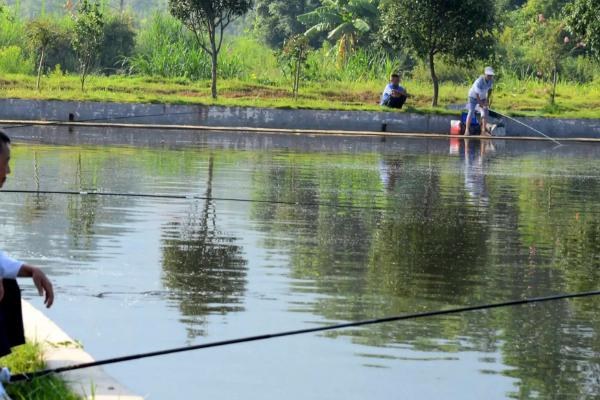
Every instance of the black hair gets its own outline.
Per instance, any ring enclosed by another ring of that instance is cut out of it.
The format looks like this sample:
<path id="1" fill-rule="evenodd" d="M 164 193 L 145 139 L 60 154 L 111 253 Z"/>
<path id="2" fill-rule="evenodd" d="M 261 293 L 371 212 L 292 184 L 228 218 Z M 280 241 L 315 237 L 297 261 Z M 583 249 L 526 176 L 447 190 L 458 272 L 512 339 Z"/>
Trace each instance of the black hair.
<path id="1" fill-rule="evenodd" d="M 1 155 L 3 148 L 4 150 L 4 146 L 10 144 L 11 142 L 10 138 L 9 137 L 6 133 L 1 130 L 0 131 L 0 153 Z"/>
<path id="2" fill-rule="evenodd" d="M 396 78 L 400 78 L 400 75 L 397 73 L 392 73 L 390 77 L 390 79 Z"/>

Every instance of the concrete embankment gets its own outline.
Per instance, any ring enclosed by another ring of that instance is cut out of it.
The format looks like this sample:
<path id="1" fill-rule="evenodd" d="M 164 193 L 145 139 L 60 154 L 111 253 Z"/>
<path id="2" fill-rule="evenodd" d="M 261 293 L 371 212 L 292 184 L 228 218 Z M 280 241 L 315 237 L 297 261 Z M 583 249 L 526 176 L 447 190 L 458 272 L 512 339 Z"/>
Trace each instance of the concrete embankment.
<path id="1" fill-rule="evenodd" d="M 90 122 L 110 122 L 140 124 L 177 125 L 216 127 L 245 127 L 252 128 L 353 131 L 445 134 L 449 132 L 450 121 L 457 116 L 431 115 L 395 112 L 306 110 L 190 105 L 149 104 L 60 101 L 46 101 L 11 99 L 0 99 L 0 120 L 32 120 Z M 518 118 L 523 122 L 554 138 L 600 138 L 600 119 Z M 513 121 L 505 120 L 506 130 L 508 136 L 535 136 L 536 134 Z"/>
<path id="2" fill-rule="evenodd" d="M 42 345 L 45 360 L 48 368 L 52 369 L 72 365 L 91 362 L 95 360 L 84 351 L 80 344 L 71 338 L 51 320 L 25 300 L 23 304 L 23 313 L 26 335 L 28 340 Z M 65 373 L 61 375 L 73 392 L 86 399 L 103 400 L 143 400 L 143 398 L 132 394 L 123 386 L 98 367 Z"/>

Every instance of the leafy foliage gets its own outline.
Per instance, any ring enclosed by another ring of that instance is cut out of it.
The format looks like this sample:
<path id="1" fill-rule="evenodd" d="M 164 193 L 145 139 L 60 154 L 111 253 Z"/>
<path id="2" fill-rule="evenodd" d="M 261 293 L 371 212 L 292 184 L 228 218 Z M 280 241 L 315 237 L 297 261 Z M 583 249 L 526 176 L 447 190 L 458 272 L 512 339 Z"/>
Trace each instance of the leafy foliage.
<path id="1" fill-rule="evenodd" d="M 211 78 L 211 65 L 210 56 L 200 47 L 191 33 L 177 20 L 168 14 L 156 13 L 151 20 L 138 36 L 134 55 L 126 60 L 130 73 L 151 76 L 169 78 L 183 78 L 193 80 L 203 80 Z M 226 79 L 243 76 L 245 72 L 238 55 L 234 52 L 226 52 L 225 56 L 221 58 L 219 65 L 219 75 Z"/>
<path id="2" fill-rule="evenodd" d="M 178 19 L 192 32 L 196 39 L 199 46 L 211 56 L 211 76 L 212 80 L 211 89 L 213 99 L 217 99 L 217 89 L 218 57 L 222 47 L 225 30 L 235 19 L 245 14 L 252 6 L 252 0 L 169 0 L 169 9 L 172 15 Z"/>
<path id="3" fill-rule="evenodd" d="M 434 89 L 432 105 L 437 107 L 439 91 L 438 80 L 435 70 L 435 58 L 440 56 L 451 58 L 457 61 L 468 61 L 489 56 L 492 51 L 494 42 L 492 32 L 495 26 L 494 9 L 492 0 L 451 0 L 447 1 L 437 0 L 385 0 L 382 9 L 384 14 L 382 33 L 389 43 L 397 48 L 408 47 L 413 50 L 418 57 L 428 62 Z"/>
<path id="4" fill-rule="evenodd" d="M 84 89 L 85 81 L 96 61 L 102 45 L 104 21 L 104 16 L 100 10 L 100 3 L 96 0 L 92 3 L 88 0 L 83 0 L 79 3 L 78 12 L 74 17 L 75 27 L 74 25 L 73 46 L 78 58 L 82 91 Z"/>
<path id="5" fill-rule="evenodd" d="M 302 35 L 295 35 L 286 41 L 282 50 L 279 54 L 279 61 L 284 67 L 284 71 L 289 70 L 293 78 L 293 90 L 294 98 L 297 98 L 298 94 L 300 81 L 302 77 L 302 70 L 306 65 L 309 53 L 311 49 L 308 38 Z"/>
<path id="6" fill-rule="evenodd" d="M 12 74 L 29 74 L 33 72 L 34 68 L 33 64 L 30 59 L 27 59 L 21 47 L 17 46 L 0 47 L 0 72 Z"/>
<path id="7" fill-rule="evenodd" d="M 326 32 L 328 40 L 337 43 L 338 60 L 340 65 L 344 64 L 350 54 L 354 52 L 359 44 L 359 40 L 367 35 L 377 25 L 378 9 L 379 0 L 324 0 L 323 5 L 310 12 L 298 16 L 298 20 L 308 27 L 305 33 L 306 36 L 311 37 L 318 34 Z"/>
<path id="8" fill-rule="evenodd" d="M 273 48 L 281 48 L 286 39 L 305 31 L 304 25 L 298 20 L 298 16 L 314 10 L 318 6 L 320 5 L 320 1 L 312 0 L 257 0 L 255 8 L 256 18 L 255 25 L 255 29 L 261 39 L 268 45 Z M 319 46 L 322 42 L 323 37 L 319 36 L 310 41 L 312 46 Z"/>
<path id="9" fill-rule="evenodd" d="M 42 72 L 44 67 L 48 49 L 51 45 L 60 39 L 61 31 L 51 20 L 45 18 L 31 21 L 27 27 L 27 36 L 30 47 L 32 51 L 37 57 L 37 72 L 36 89 L 40 90 L 40 83 Z"/>
<path id="10" fill-rule="evenodd" d="M 135 48 L 135 39 L 136 33 L 134 29 L 132 17 L 128 15 L 110 15 L 107 19 L 103 27 L 103 40 L 100 47 L 101 51 L 99 59 L 99 63 L 104 73 L 111 74 L 119 71 L 126 59 L 132 56 Z"/>
<path id="11" fill-rule="evenodd" d="M 576 0 L 569 3 L 565 8 L 566 21 L 569 30 L 598 58 L 600 58 L 600 0 Z"/>

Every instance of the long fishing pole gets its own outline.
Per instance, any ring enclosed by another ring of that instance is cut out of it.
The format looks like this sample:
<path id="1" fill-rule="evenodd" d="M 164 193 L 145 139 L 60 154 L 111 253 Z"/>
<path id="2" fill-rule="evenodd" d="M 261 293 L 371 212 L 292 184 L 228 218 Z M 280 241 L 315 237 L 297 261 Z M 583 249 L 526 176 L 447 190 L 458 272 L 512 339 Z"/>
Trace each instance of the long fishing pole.
<path id="1" fill-rule="evenodd" d="M 179 353 L 251 342 L 263 341 L 278 338 L 330 331 L 372 325 L 408 320 L 477 311 L 518 306 L 522 305 L 589 297 L 600 296 L 600 291 L 595 291 L 537 297 L 487 304 L 461 307 L 443 310 L 425 312 L 345 323 L 273 333 L 207 343 L 125 356 L 45 370 L 29 373 L 14 375 L 10 381 L 15 382 L 28 381 L 49 375 L 84 369 L 106 365 L 162 356 Z"/>
<path id="2" fill-rule="evenodd" d="M 85 191 L 52 191 L 30 190 L 18 190 L 2 189 L 0 193 L 45 195 L 86 196 L 109 197 L 121 197 L 144 198 L 159 199 L 190 200 L 221 201 L 227 202 L 250 203 L 298 206 L 303 207 L 324 207 L 345 209 L 368 210 L 386 210 L 386 207 L 368 206 L 360 206 L 343 204 L 339 204 L 328 202 L 300 202 L 277 200 L 249 199 L 226 197 L 221 197 L 194 195 L 176 195 L 160 194 L 140 193 Z"/>
<path id="3" fill-rule="evenodd" d="M 558 141 L 556 139 L 552 138 L 539 130 L 523 122 L 509 116 L 501 113 L 495 110 L 489 110 L 491 113 L 492 111 L 497 114 L 501 116 L 519 124 L 541 135 L 549 140 L 553 141 L 555 143 L 560 146 L 562 146 L 562 144 Z"/>
<path id="4" fill-rule="evenodd" d="M 186 112 L 167 112 L 152 114 L 144 114 L 124 115 L 108 117 L 96 118 L 92 118 L 75 121 L 51 120 L 44 121 L 49 124 L 56 123 L 74 122 L 85 123 L 91 122 L 110 121 L 114 121 L 128 119 L 137 119 L 155 117 L 173 116 L 198 114 L 197 109 L 196 111 Z M 37 121 L 32 121 L 32 123 L 24 123 L 15 125 L 11 125 L 2 127 L 2 129 L 12 129 L 28 127 L 35 126 Z"/>

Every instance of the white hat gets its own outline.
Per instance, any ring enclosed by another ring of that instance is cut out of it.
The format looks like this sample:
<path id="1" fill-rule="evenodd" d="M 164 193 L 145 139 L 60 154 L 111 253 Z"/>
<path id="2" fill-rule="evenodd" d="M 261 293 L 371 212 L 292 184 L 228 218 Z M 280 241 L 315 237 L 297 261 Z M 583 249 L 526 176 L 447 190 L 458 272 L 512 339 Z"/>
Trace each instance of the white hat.
<path id="1" fill-rule="evenodd" d="M 494 70 L 492 67 L 486 67 L 484 73 L 485 75 L 489 76 L 493 76 L 495 75 Z"/>

